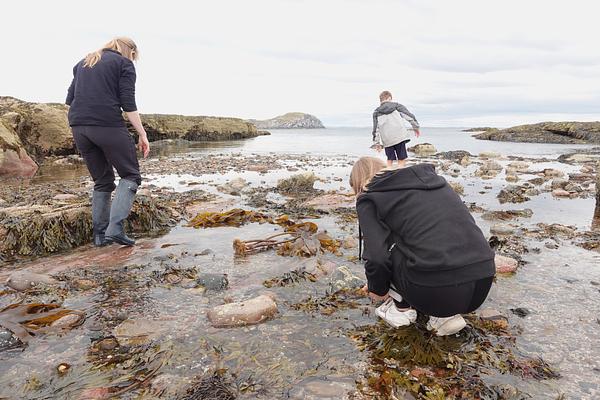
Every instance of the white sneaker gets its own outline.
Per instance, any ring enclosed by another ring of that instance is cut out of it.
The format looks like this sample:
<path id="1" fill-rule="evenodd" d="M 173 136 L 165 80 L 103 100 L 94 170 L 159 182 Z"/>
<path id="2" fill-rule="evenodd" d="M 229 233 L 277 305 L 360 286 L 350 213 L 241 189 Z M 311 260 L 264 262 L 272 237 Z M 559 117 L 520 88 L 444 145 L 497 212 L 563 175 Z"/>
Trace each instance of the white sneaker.
<path id="1" fill-rule="evenodd" d="M 463 317 L 459 314 L 453 316 L 444 318 L 436 317 L 431 316 L 427 324 L 427 329 L 435 331 L 437 336 L 443 336 L 455 334 L 461 330 L 466 326 L 466 322 Z"/>
<path id="2" fill-rule="evenodd" d="M 405 311 L 401 311 L 396 308 L 393 298 L 390 297 L 380 306 L 376 308 L 376 314 L 392 327 L 397 328 L 403 326 L 407 326 L 415 322 L 417 317 L 417 314 L 415 310 L 411 309 Z"/>

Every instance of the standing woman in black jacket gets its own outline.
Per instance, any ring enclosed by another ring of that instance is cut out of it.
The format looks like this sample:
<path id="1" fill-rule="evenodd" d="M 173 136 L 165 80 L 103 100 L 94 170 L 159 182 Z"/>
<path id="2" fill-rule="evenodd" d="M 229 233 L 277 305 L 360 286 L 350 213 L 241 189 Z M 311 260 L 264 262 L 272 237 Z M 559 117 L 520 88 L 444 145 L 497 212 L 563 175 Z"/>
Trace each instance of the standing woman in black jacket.
<path id="1" fill-rule="evenodd" d="M 88 55 L 73 67 L 73 79 L 68 91 L 66 104 L 70 106 L 68 116 L 76 146 L 80 152 L 94 181 L 94 189 L 92 199 L 92 210 L 94 243 L 97 247 L 112 243 L 131 246 L 136 242 L 124 233 L 124 222 L 130 212 L 141 178 L 134 139 L 129 133 L 121 112 L 126 112 L 128 119 L 139 135 L 138 147 L 145 158 L 149 153 L 149 143 L 138 112 L 135 99 L 136 70 L 133 63 L 138 57 L 138 48 L 132 39 L 120 37 L 110 41 L 101 49 Z M 114 166 L 120 176 L 119 185 L 115 186 Z M 111 206 L 111 195 L 116 187 L 116 192 Z"/>
<path id="2" fill-rule="evenodd" d="M 357 213 L 365 244 L 364 257 L 368 292 L 372 299 L 385 302 L 375 312 L 393 327 L 405 326 L 415 322 L 418 311 L 430 317 L 427 327 L 440 335 L 455 334 L 467 324 L 460 314 L 472 312 L 484 302 L 491 287 L 495 272 L 494 253 L 466 207 L 444 178 L 436 174 L 434 166 L 429 164 L 420 164 L 406 168 L 388 169 L 380 158 L 364 157 L 355 162 L 350 178 L 350 183 L 357 197 Z"/>

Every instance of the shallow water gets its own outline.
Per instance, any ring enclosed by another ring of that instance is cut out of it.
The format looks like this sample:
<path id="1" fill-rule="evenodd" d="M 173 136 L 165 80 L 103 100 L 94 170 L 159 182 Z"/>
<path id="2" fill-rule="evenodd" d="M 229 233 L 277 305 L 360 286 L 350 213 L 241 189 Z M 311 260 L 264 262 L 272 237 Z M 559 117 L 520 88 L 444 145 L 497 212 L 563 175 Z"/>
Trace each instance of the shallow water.
<path id="1" fill-rule="evenodd" d="M 237 301 L 265 292 L 262 281 L 315 261 L 277 256 L 271 251 L 240 260 L 233 257 L 232 240 L 264 237 L 279 228 L 268 224 L 250 224 L 237 228 L 192 229 L 182 224 L 163 237 L 142 240 L 136 249 L 102 249 L 82 248 L 66 254 L 0 269 L 0 278 L 16 267 L 48 273 L 75 273 L 86 270 L 108 276 L 117 273 L 125 286 L 113 292 L 104 287 L 69 293 L 62 305 L 88 312 L 86 324 L 63 335 L 49 334 L 35 338 L 25 350 L 0 353 L 0 397 L 40 399 L 59 398 L 80 398 L 86 389 L 111 386 L 149 364 L 164 362 L 159 375 L 168 388 L 162 398 L 170 398 L 172 391 L 186 386 L 193 377 L 221 367 L 237 374 L 240 382 L 268 390 L 264 398 L 286 398 L 294 395 L 311 380 L 325 378 L 354 387 L 354 380 L 365 371 L 368 359 L 343 332 L 356 326 L 375 323 L 375 315 L 362 312 L 372 307 L 363 299 L 358 309 L 341 310 L 329 316 L 305 313 L 289 307 L 311 296 L 322 296 L 330 288 L 328 277 L 294 286 L 268 289 L 276 294 L 280 314 L 273 320 L 257 326 L 231 329 L 212 329 L 206 318 L 205 311 L 229 298 Z M 522 255 L 526 263 L 514 276 L 498 278 L 486 305 L 504 312 L 513 326 L 523 328 L 516 344 L 530 356 L 541 356 L 556 367 L 563 377 L 557 380 L 537 381 L 495 376 L 489 379 L 511 383 L 534 398 L 555 398 L 562 393 L 569 399 L 600 397 L 600 350 L 593 344 L 599 342 L 600 292 L 592 282 L 600 282 L 600 255 L 563 241 L 555 251 L 529 239 L 526 244 L 541 251 Z M 182 146 L 161 146 L 161 157 L 181 157 L 201 160 L 214 154 L 280 154 L 286 166 L 314 172 L 323 179 L 315 187 L 326 190 L 348 190 L 349 164 L 371 144 L 368 129 L 332 129 L 308 131 L 274 131 L 272 135 L 239 142 Z M 447 177 L 465 186 L 465 203 L 474 202 L 490 210 L 531 208 L 534 216 L 507 223 L 519 228 L 533 226 L 539 222 L 558 223 L 589 229 L 594 207 L 593 199 L 555 199 L 545 192 L 522 204 L 500 204 L 495 196 L 505 183 L 503 173 L 489 181 L 472 176 L 476 166 L 470 166 L 458 177 Z M 97 330 L 95 317 L 106 311 L 122 312 L 127 319 L 153 333 L 137 361 L 125 362 L 115 369 L 102 369 L 90 354 L 93 339 L 111 334 L 111 329 Z M 432 142 L 440 151 L 463 149 L 475 154 L 488 150 L 510 155 L 552 159 L 561 154 L 584 146 L 498 143 L 478 141 L 454 129 L 424 129 L 420 142 Z M 146 175 L 146 183 L 181 191 L 200 188 L 218 194 L 216 186 L 238 176 L 248 180 L 253 188 L 274 186 L 278 180 L 294 173 L 282 168 L 265 173 L 242 171 L 208 174 L 183 173 Z M 180 286 L 145 282 L 153 271 L 163 271 L 168 264 L 182 268 L 195 267 L 201 272 L 226 273 L 231 287 L 223 292 L 201 292 Z M 327 216 L 313 221 L 337 239 L 355 233 L 355 226 L 341 224 L 335 217 Z M 352 248 L 339 257 L 327 253 L 323 258 L 347 266 L 358 276 L 363 276 L 362 265 L 349 260 L 357 252 Z M 551 166 L 571 173 L 578 168 L 551 161 L 531 165 L 534 172 Z M 245 197 L 223 196 L 228 208 L 244 204 Z M 509 308 L 527 307 L 532 313 L 523 319 L 511 314 Z M 72 366 L 67 376 L 59 376 L 54 369 L 63 361 Z M 473 213 L 487 237 L 491 223 Z M 40 180 L 68 178 L 48 172 L 39 176 Z M 141 398 L 158 398 L 149 388 L 141 389 Z M 0 297 L 1 306 L 17 300 L 12 295 Z M 285 158 L 287 154 L 311 154 L 307 159 Z M 215 254 L 198 255 L 209 247 Z M 137 398 L 133 391 L 121 398 Z M 251 392 L 240 398 L 256 398 Z"/>

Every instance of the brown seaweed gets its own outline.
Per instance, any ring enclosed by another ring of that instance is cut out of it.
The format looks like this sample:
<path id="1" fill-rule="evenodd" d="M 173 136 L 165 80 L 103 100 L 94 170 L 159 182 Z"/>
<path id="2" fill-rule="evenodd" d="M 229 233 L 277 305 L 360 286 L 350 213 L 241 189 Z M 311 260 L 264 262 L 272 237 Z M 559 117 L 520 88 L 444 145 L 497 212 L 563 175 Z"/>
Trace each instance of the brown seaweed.
<path id="1" fill-rule="evenodd" d="M 85 313 L 79 311 L 62 308 L 57 304 L 31 303 L 33 304 L 11 304 L 0 311 L 0 326 L 9 330 L 24 343 L 28 342 L 32 335 L 46 331 L 58 320 L 69 315 L 73 315 L 77 316 L 65 326 L 60 328 L 72 328 L 82 324 L 85 318 Z"/>

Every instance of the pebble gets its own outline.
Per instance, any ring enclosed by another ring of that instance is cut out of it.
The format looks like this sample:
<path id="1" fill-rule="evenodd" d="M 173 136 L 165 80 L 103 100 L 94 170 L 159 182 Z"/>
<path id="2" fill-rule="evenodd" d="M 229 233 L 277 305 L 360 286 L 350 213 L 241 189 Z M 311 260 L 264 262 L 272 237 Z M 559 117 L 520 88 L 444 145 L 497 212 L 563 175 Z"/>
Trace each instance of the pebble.
<path id="1" fill-rule="evenodd" d="M 50 285 L 59 283 L 55 279 L 47 275 L 26 271 L 16 271 L 11 274 L 6 281 L 6 285 L 15 290 L 19 291 L 23 291 L 34 287 L 40 285 Z"/>
<path id="2" fill-rule="evenodd" d="M 77 314 L 68 314 L 64 316 L 51 323 L 50 327 L 65 329 L 69 329 L 79 324 L 84 316 Z"/>
<path id="3" fill-rule="evenodd" d="M 567 184 L 569 184 L 569 181 L 565 179 L 559 178 L 557 178 L 552 180 L 550 186 L 552 190 L 559 189 L 564 189 Z"/>
<path id="4" fill-rule="evenodd" d="M 555 197 L 570 197 L 570 192 L 567 191 L 563 189 L 556 189 L 552 191 L 552 195 Z"/>
<path id="5" fill-rule="evenodd" d="M 210 310 L 207 314 L 209 321 L 213 327 L 222 328 L 236 327 L 257 324 L 264 322 L 273 317 L 278 311 L 276 303 L 272 297 L 268 295 L 260 295 L 260 296 L 241 302 L 234 302 L 217 306 Z"/>
<path id="6" fill-rule="evenodd" d="M 505 224 L 495 224 L 490 227 L 490 233 L 493 235 L 503 236 L 507 236 L 515 233 L 515 228 Z"/>
<path id="7" fill-rule="evenodd" d="M 202 286 L 207 290 L 212 290 L 219 291 L 227 289 L 229 284 L 227 274 L 211 273 L 201 273 L 196 281 L 198 285 Z"/>
<path id="8" fill-rule="evenodd" d="M 78 199 L 78 196 L 74 194 L 64 193 L 60 194 L 58 194 L 53 197 L 53 200 L 62 201 L 66 201 L 71 200 Z"/>
<path id="9" fill-rule="evenodd" d="M 506 181 L 512 183 L 520 181 L 517 175 L 507 175 L 505 178 Z"/>
<path id="10" fill-rule="evenodd" d="M 564 176 L 564 173 L 561 171 L 556 169 L 550 168 L 546 168 L 548 169 L 544 169 L 543 172 L 544 176 L 549 177 L 560 177 Z"/>
<path id="11" fill-rule="evenodd" d="M 330 284 L 333 291 L 344 289 L 352 289 L 362 287 L 366 283 L 365 280 L 353 274 L 349 268 L 345 266 L 339 266 L 336 270 L 332 275 Z"/>
<path id="12" fill-rule="evenodd" d="M 494 259 L 496 267 L 496 272 L 505 274 L 506 273 L 514 273 L 517 269 L 519 264 L 517 260 L 513 258 L 506 256 L 496 254 Z"/>
<path id="13" fill-rule="evenodd" d="M 347 394 L 355 389 L 356 385 L 353 379 L 347 378 L 323 377 L 325 378 L 310 377 L 294 385 L 293 389 L 289 393 L 289 399 L 299 399 L 308 400 L 325 399 L 336 400 L 346 398 Z"/>
<path id="14" fill-rule="evenodd" d="M 484 151 L 479 153 L 479 157 L 482 158 L 486 158 L 490 159 L 497 158 L 501 158 L 501 154 L 498 153 L 493 151 Z"/>
<path id="15" fill-rule="evenodd" d="M 531 312 L 530 310 L 526 308 L 518 307 L 519 308 L 510 309 L 511 312 L 519 317 L 523 318 L 530 314 Z"/>
<path id="16" fill-rule="evenodd" d="M 354 249 L 358 248 L 358 240 L 351 236 L 350 236 L 346 238 L 345 238 L 342 244 L 342 247 L 347 250 Z"/>

